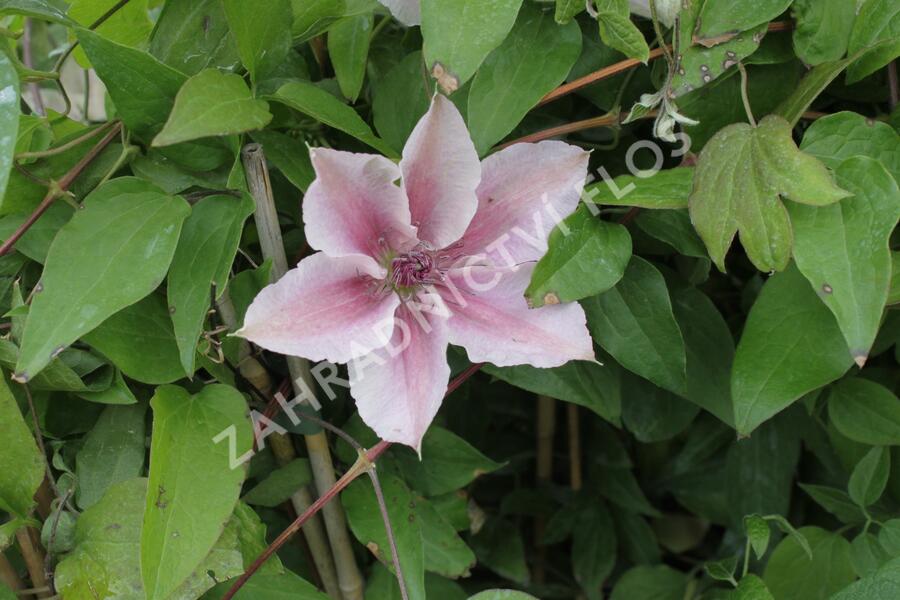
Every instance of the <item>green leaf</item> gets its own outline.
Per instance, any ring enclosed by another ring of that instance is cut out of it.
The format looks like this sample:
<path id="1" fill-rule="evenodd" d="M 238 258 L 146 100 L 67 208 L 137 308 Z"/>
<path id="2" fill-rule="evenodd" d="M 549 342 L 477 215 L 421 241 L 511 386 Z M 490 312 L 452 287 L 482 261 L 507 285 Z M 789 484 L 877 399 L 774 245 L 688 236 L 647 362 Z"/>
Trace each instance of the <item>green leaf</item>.
<path id="1" fill-rule="evenodd" d="M 599 487 L 601 494 L 613 503 L 633 513 L 637 513 L 653 517 L 660 517 L 660 512 L 650 504 L 630 468 L 605 467 L 600 469 L 598 476 Z"/>
<path id="2" fill-rule="evenodd" d="M 776 18 L 790 6 L 792 0 L 707 0 L 703 5 L 700 15 L 700 27 L 697 34 L 701 38 L 710 39 L 729 34 L 736 34 Z"/>
<path id="3" fill-rule="evenodd" d="M 19 85 L 18 76 L 12 62 L 6 54 L 0 52 L 0 199 L 4 195 L 8 184 L 10 172 L 13 166 L 13 157 L 15 153 L 20 114 L 19 101 Z"/>
<path id="4" fill-rule="evenodd" d="M 741 578 L 738 587 L 727 596 L 725 600 L 775 600 L 763 581 L 757 575 L 750 573 Z"/>
<path id="5" fill-rule="evenodd" d="M 855 537 L 851 543 L 851 562 L 856 573 L 861 577 L 866 577 L 877 571 L 879 567 L 891 558 L 879 542 L 876 536 L 867 532 L 862 532 Z"/>
<path id="6" fill-rule="evenodd" d="M 808 539 L 812 553 L 811 560 L 794 537 L 786 537 L 775 549 L 766 567 L 763 579 L 774 597 L 795 600 L 817 600 L 828 597 L 853 581 L 856 577 L 850 562 L 850 543 L 840 535 L 826 531 L 817 527 L 805 527 L 797 530 Z"/>
<path id="7" fill-rule="evenodd" d="M 428 496 L 434 496 L 454 491 L 467 485 L 480 475 L 492 472 L 502 467 L 503 463 L 494 462 L 457 435 L 442 427 L 431 426 L 423 439 L 420 459 L 411 450 L 400 456 L 404 466 L 404 474 L 414 489 Z"/>
<path id="8" fill-rule="evenodd" d="M 623 276 L 632 254 L 631 237 L 624 226 L 603 221 L 582 206 L 551 232 L 548 243 L 549 249 L 536 265 L 529 285 L 525 292 L 525 296 L 530 306 L 535 308 L 550 304 L 567 303 L 610 290 Z"/>
<path id="9" fill-rule="evenodd" d="M 415 502 L 415 517 L 418 521 L 421 529 L 424 553 L 425 568 L 429 571 L 451 578 L 469 577 L 471 568 L 475 565 L 476 559 L 474 553 L 459 536 L 451 524 L 441 515 L 436 506 L 424 498 L 417 498 Z"/>
<path id="10" fill-rule="evenodd" d="M 38 448 L 30 429 L 26 424 L 18 405 L 9 388 L 4 374 L 0 387 L 0 437 L 3 441 L 5 449 L 0 458 L 0 509 L 20 518 L 26 518 L 34 505 L 33 497 L 44 478 L 45 472 L 45 460 Z"/>
<path id="11" fill-rule="evenodd" d="M 380 478 L 385 501 L 392 526 L 405 583 L 411 600 L 421 600 L 425 599 L 424 580 L 424 554 L 421 527 L 415 513 L 416 501 L 406 484 L 395 476 L 383 474 Z M 347 514 L 347 519 L 354 536 L 365 546 L 385 565 L 392 569 L 392 555 L 381 514 L 371 482 L 366 477 L 354 482 L 341 493 L 341 501 Z"/>
<path id="12" fill-rule="evenodd" d="M 378 150 L 387 156 L 397 158 L 398 154 L 372 132 L 371 128 L 361 118 L 354 109 L 340 102 L 337 98 L 326 91 L 308 82 L 294 81 L 281 86 L 271 99 L 303 113 L 329 126 L 348 134 Z"/>
<path id="13" fill-rule="evenodd" d="M 858 377 L 852 377 L 841 381 L 831 389 L 828 401 L 828 411 L 830 420 L 841 434 L 854 441 L 870 445 L 900 445 L 900 399 L 887 388 L 875 382 Z"/>
<path id="14" fill-rule="evenodd" d="M 554 17 L 556 22 L 561 25 L 564 25 L 570 22 L 585 9 L 584 3 L 579 0 L 556 0 L 556 3 Z"/>
<path id="15" fill-rule="evenodd" d="M 733 523 L 739 523 L 746 514 L 787 514 L 790 504 L 792 485 L 801 450 L 800 439 L 791 423 L 783 418 L 764 424 L 748 438 L 741 439 L 733 443 L 726 456 L 726 496 Z"/>
<path id="16" fill-rule="evenodd" d="M 731 382 L 736 428 L 740 435 L 748 435 L 759 425 L 804 395 L 838 378 L 848 370 L 852 362 L 842 335 L 833 317 L 797 269 L 792 268 L 770 278 L 751 309 L 735 354 Z M 808 360 L 814 354 L 816 361 Z"/>
<path id="17" fill-rule="evenodd" d="M 272 118 L 265 101 L 253 99 L 250 91 L 240 76 L 211 69 L 203 71 L 187 80 L 177 94 L 171 114 L 162 130 L 153 140 L 153 146 L 166 146 L 205 137 L 235 134 L 263 128 Z"/>
<path id="18" fill-rule="evenodd" d="M 99 78 L 103 81 L 119 115 L 127 127 L 143 138 L 149 139 L 162 128 L 171 110 L 177 93 L 187 78 L 181 73 L 167 66 L 145 52 L 112 42 L 86 29 L 77 29 L 77 36 Z"/>
<path id="19" fill-rule="evenodd" d="M 900 183 L 900 135 L 890 124 L 867 118 L 857 113 L 846 111 L 842 111 L 824 117 L 813 122 L 804 134 L 801 146 L 803 151 L 818 158 L 831 169 L 836 169 L 848 158 L 862 156 L 878 160 Z"/>
<path id="20" fill-rule="evenodd" d="M 215 298 L 220 297 L 225 290 L 231 268 L 240 240 L 245 220 L 253 212 L 254 204 L 248 194 L 237 198 L 226 195 L 212 195 L 204 198 L 192 207 L 191 215 L 186 220 L 172 262 L 168 277 L 168 308 L 174 327 L 175 338 L 178 345 L 181 364 L 189 377 L 193 374 L 197 343 L 204 326 L 211 299 L 210 285 L 215 291 Z"/>
<path id="21" fill-rule="evenodd" d="M 76 497 L 78 505 L 84 510 L 97 503 L 111 486 L 120 482 L 140 476 L 143 472 L 145 452 L 145 424 L 146 404 L 135 404 L 128 406 L 108 406 L 85 438 L 83 447 L 76 456 L 76 476 L 77 480 Z"/>
<path id="22" fill-rule="evenodd" d="M 289 500 L 294 493 L 312 481 L 312 473 L 310 469 L 308 459 L 302 458 L 297 458 L 273 471 L 264 479 L 243 496 L 242 500 L 249 504 L 275 508 Z"/>
<path id="23" fill-rule="evenodd" d="M 216 68 L 232 72 L 238 65 L 239 57 L 234 36 L 229 26 L 221 0 L 167 0 L 163 6 L 150 41 L 149 52 L 164 63 L 189 76 L 194 75 L 207 68 Z"/>
<path id="24" fill-rule="evenodd" d="M 878 533 L 878 541 L 891 557 L 900 555 L 900 519 L 890 519 L 882 524 L 880 531 Z"/>
<path id="25" fill-rule="evenodd" d="M 42 370 L 57 353 L 96 327 L 111 315 L 145 297 L 160 284 L 170 263 L 182 224 L 190 208 L 183 199 L 169 196 L 151 184 L 135 178 L 120 178 L 102 185 L 86 198 L 83 206 L 59 232 L 50 248 L 42 277 L 40 292 L 34 296 L 23 336 L 21 351 L 16 369 L 18 379 L 28 380 Z"/>
<path id="26" fill-rule="evenodd" d="M 720 581 L 736 582 L 734 576 L 737 566 L 738 560 L 736 556 L 727 558 L 712 562 L 708 562 L 704 564 L 704 569 L 709 576 L 714 579 Z"/>
<path id="27" fill-rule="evenodd" d="M 504 589 L 495 589 L 491 590 L 485 590 L 468 598 L 468 600 L 537 600 L 535 597 L 520 591 Z"/>
<path id="28" fill-rule="evenodd" d="M 588 317 L 588 324 L 594 339 L 624 367 L 663 388 L 683 396 L 686 392 L 686 355 L 683 337 L 673 314 L 671 303 L 663 277 L 652 264 L 636 256 L 630 262 L 623 277 L 613 289 L 582 302 Z"/>
<path id="29" fill-rule="evenodd" d="M 59 229 L 70 219 L 74 212 L 71 206 L 64 203 L 54 203 L 49 208 L 25 233 L 15 245 L 16 250 L 31 259 L 43 264 L 45 263 L 48 250 Z M 0 219 L 0 238 L 6 239 L 30 217 L 26 214 L 12 214 Z"/>
<path id="30" fill-rule="evenodd" d="M 885 489 L 890 471 L 890 451 L 885 447 L 879 446 L 871 449 L 856 466 L 852 472 L 848 486 L 850 496 L 860 507 L 865 508 L 875 503 L 881 496 Z"/>
<path id="31" fill-rule="evenodd" d="M 694 170 L 688 166 L 659 171 L 650 177 L 641 177 L 633 175 L 622 175 L 610 180 L 605 180 L 586 187 L 585 196 L 588 200 L 596 204 L 615 206 L 632 206 L 651 209 L 674 209 L 687 208 L 689 197 L 693 186 Z"/>
<path id="32" fill-rule="evenodd" d="M 700 407 L 631 373 L 625 372 L 622 381 L 622 422 L 639 442 L 648 443 L 661 442 L 672 438 L 686 429 L 698 414 Z"/>
<path id="33" fill-rule="evenodd" d="M 292 32 L 295 42 L 303 42 L 324 32 L 335 22 L 347 13 L 346 0 L 291 0 L 294 15 L 292 26 Z"/>
<path id="34" fill-rule="evenodd" d="M 649 59 L 649 47 L 644 36 L 630 18 L 628 2 L 621 0 L 597 0 L 595 3 L 600 37 L 603 43 L 621 52 L 630 58 L 636 59 L 646 64 Z"/>
<path id="35" fill-rule="evenodd" d="M 791 224 L 786 210 L 778 196 L 785 196 L 797 202 L 818 206 L 834 203 L 849 195 L 835 185 L 827 169 L 816 159 L 799 151 L 792 139 L 790 124 L 776 116 L 767 116 L 755 127 L 741 123 L 728 126 L 715 135 L 705 147 L 699 158 L 689 205 L 691 217 L 713 260 L 721 271 L 725 271 L 724 259 L 736 232 L 740 231 L 742 244 L 754 265 L 762 271 L 785 270 L 791 255 L 792 237 Z"/>
<path id="36" fill-rule="evenodd" d="M 364 14 L 359 16 L 349 17 L 340 21 L 329 29 L 327 41 L 329 54 L 341 92 L 351 102 L 355 102 L 360 94 L 364 80 L 374 19 L 373 14 Z"/>
<path id="37" fill-rule="evenodd" d="M 542 369 L 526 365 L 503 368 L 488 364 L 482 368 L 485 372 L 506 382 L 534 393 L 583 406 L 613 424 L 619 425 L 622 410 L 621 399 L 620 371 L 617 365 L 612 361 L 602 364 L 583 361 L 571 361 L 560 367 L 549 369 Z"/>
<path id="38" fill-rule="evenodd" d="M 0 5 L 0 14 L 4 15 L 9 14 L 15 14 L 32 17 L 57 23 L 66 26 L 74 26 L 75 24 L 66 14 L 66 9 L 58 2 L 51 0 L 4 0 Z"/>
<path id="39" fill-rule="evenodd" d="M 161 295 L 152 294 L 142 300 L 121 310 L 105 320 L 100 326 L 84 336 L 83 340 L 103 354 L 127 376 L 142 383 L 157 384 L 170 383 L 184 376 L 170 316 L 165 300 Z"/>
<path id="40" fill-rule="evenodd" d="M 805 492 L 818 504 L 842 522 L 850 524 L 861 524 L 867 518 L 846 492 L 840 489 L 826 486 L 806 484 L 799 484 L 800 488 Z"/>
<path id="41" fill-rule="evenodd" d="M 863 157 L 853 157 L 843 162 L 836 172 L 838 185 L 855 195 L 837 204 L 819 207 L 788 204 L 788 210 L 795 232 L 795 260 L 798 267 L 836 318 L 854 359 L 860 367 L 864 364 L 877 334 L 887 300 L 892 271 L 890 237 L 900 217 L 900 191 L 895 180 L 877 160 Z"/>
<path id="42" fill-rule="evenodd" d="M 663 565 L 655 566 L 639 566 L 631 568 L 620 577 L 613 588 L 610 600 L 683 600 L 688 582 L 686 574 Z"/>
<path id="43" fill-rule="evenodd" d="M 577 24 L 557 25 L 550 14 L 527 4 L 521 10 L 515 25 L 501 45 L 488 55 L 473 79 L 468 98 L 467 122 L 476 148 L 481 156 L 512 131 L 541 99 L 563 81 L 580 54 L 581 48 L 581 33 Z"/>
<path id="44" fill-rule="evenodd" d="M 577 526 L 573 532 L 572 551 L 572 568 L 576 580 L 589 597 L 594 597 L 611 573 L 616 562 L 617 552 L 617 543 L 614 524 L 611 516 L 604 503 L 593 501 L 578 511 Z"/>
<path id="45" fill-rule="evenodd" d="M 662 209 L 664 210 L 640 211 L 635 220 L 635 224 L 643 231 L 652 237 L 665 243 L 681 254 L 702 259 L 705 264 L 709 263 L 705 246 L 691 223 L 688 211 L 684 209 Z"/>
<path id="46" fill-rule="evenodd" d="M 295 186 L 304 193 L 315 178 L 315 173 L 312 167 L 309 155 L 309 149 L 303 141 L 286 134 L 268 129 L 264 129 L 250 134 L 254 141 L 262 145 L 266 158 Z"/>
<path id="47" fill-rule="evenodd" d="M 291 28 L 293 17 L 292 8 L 289 0 L 271 0 L 261 3 L 252 3 L 239 0 L 223 0 L 222 5 L 229 27 L 234 37 L 239 55 L 244 66 L 251 75 L 253 82 L 257 83 L 270 72 L 277 68 L 287 56 L 292 44 L 291 35 Z"/>
<path id="48" fill-rule="evenodd" d="M 891 0 L 865 0 L 861 4 L 849 41 L 849 51 L 851 55 L 868 50 L 848 68 L 847 82 L 851 84 L 859 81 L 900 56 L 900 6 Z"/>
<path id="49" fill-rule="evenodd" d="M 395 65 L 379 80 L 373 81 L 373 118 L 376 129 L 390 147 L 396 150 L 402 149 L 418 121 L 428 110 L 432 92 L 424 82 L 423 75 L 423 56 L 420 50 L 407 55 Z M 405 98 L 402 103 L 397 103 L 396 98 Z"/>
<path id="50" fill-rule="evenodd" d="M 768 547 L 770 539 L 771 532 L 767 521 L 758 515 L 749 515 L 744 518 L 744 528 L 749 539 L 752 548 L 757 560 L 761 559 Z"/>
<path id="51" fill-rule="evenodd" d="M 236 600 L 328 600 L 328 596 L 320 592 L 311 584 L 291 572 L 286 572 L 282 574 L 256 574 L 232 597 Z M 232 586 L 234 581 L 224 581 L 208 592 L 203 598 L 207 600 L 219 600 Z"/>
<path id="52" fill-rule="evenodd" d="M 470 541 L 478 559 L 479 565 L 488 568 L 502 577 L 525 586 L 530 581 L 530 574 L 526 563 L 524 546 L 521 530 L 510 521 L 500 518 L 493 518 L 486 523 L 478 533 L 471 536 Z"/>
<path id="53" fill-rule="evenodd" d="M 730 426 L 734 427 L 734 416 L 729 377 L 734 356 L 735 345 L 727 323 L 709 297 L 696 289 L 687 287 L 673 292 L 671 297 L 673 312 L 685 342 L 686 364 L 687 399 L 708 411 Z"/>
<path id="54" fill-rule="evenodd" d="M 796 125 L 803 114 L 827 86 L 850 64 L 851 58 L 822 63 L 807 72 L 793 93 L 774 110 L 774 114 L 782 116 L 792 126 Z"/>
<path id="55" fill-rule="evenodd" d="M 116 4 L 116 0 L 72 0 L 67 14 L 82 26 L 88 27 L 106 14 L 106 19 L 99 25 L 92 28 L 94 32 L 113 42 L 135 48 L 145 46 L 154 25 L 149 18 L 147 0 L 130 1 L 126 5 L 118 7 L 111 15 L 107 14 Z M 79 66 L 90 68 L 90 64 L 82 48 L 75 47 L 73 55 Z"/>
<path id="56" fill-rule="evenodd" d="M 856 0 L 793 0 L 792 13 L 796 23 L 793 35 L 794 48 L 798 56 L 804 63 L 815 66 L 825 62 L 839 60 L 845 55 L 856 16 Z"/>
<path id="57" fill-rule="evenodd" d="M 515 23 L 522 0 L 433 0 L 422 4 L 422 22 L 421 29 L 424 40 L 424 51 L 426 66 L 443 90 L 450 95 L 470 79 L 489 53 L 501 44 Z"/>
<path id="58" fill-rule="evenodd" d="M 900 559 L 895 558 L 882 566 L 875 572 L 850 585 L 831 597 L 829 600 L 892 600 L 900 595 Z"/>
<path id="59" fill-rule="evenodd" d="M 247 402 L 236 389 L 224 385 L 205 385 L 200 393 L 192 396 L 181 387 L 159 386 L 151 402 L 154 418 L 147 497 L 141 532 L 141 573 L 148 600 L 168 598 L 190 575 L 212 548 L 234 510 L 246 470 L 230 463 L 233 458 L 241 456 L 252 447 L 252 431 L 247 416 Z"/>

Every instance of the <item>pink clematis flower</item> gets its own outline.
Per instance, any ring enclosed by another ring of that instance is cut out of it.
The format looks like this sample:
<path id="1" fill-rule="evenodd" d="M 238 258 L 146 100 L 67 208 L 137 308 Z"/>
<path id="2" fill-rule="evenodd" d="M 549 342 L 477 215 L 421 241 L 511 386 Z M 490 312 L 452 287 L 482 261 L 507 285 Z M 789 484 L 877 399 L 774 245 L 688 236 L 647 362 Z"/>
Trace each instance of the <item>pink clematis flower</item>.
<path id="1" fill-rule="evenodd" d="M 420 0 L 379 0 L 379 2 L 388 8 L 393 16 L 399 21 L 408 26 L 420 25 L 421 20 Z"/>
<path id="2" fill-rule="evenodd" d="M 548 235 L 557 221 L 575 210 L 587 175 L 587 152 L 559 141 L 512 145 L 480 162 L 462 118 L 453 103 L 438 94 L 410 136 L 399 165 L 383 157 L 318 148 L 310 151 L 317 177 L 302 202 L 307 242 L 318 252 L 306 258 L 278 282 L 263 289 L 248 309 L 240 335 L 260 346 L 279 353 L 348 364 L 351 391 L 363 420 L 383 439 L 419 448 L 422 438 L 440 406 L 449 382 L 448 343 L 464 347 L 473 362 L 489 362 L 501 366 L 528 364 L 549 369 L 575 359 L 595 359 L 584 312 L 577 303 L 530 309 L 523 297 L 536 261 L 546 252 Z"/>

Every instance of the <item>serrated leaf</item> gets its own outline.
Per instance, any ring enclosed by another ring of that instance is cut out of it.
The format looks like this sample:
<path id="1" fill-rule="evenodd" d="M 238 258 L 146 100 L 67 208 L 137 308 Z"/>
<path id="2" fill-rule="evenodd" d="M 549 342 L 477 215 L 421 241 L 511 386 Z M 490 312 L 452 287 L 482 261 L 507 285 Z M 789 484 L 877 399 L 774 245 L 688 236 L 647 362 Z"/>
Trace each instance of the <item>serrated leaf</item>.
<path id="1" fill-rule="evenodd" d="M 850 37 L 848 49 L 851 55 L 865 51 L 861 57 L 848 67 L 847 82 L 853 84 L 900 56 L 900 6 L 892 0 L 864 0 L 860 6 Z"/>
<path id="2" fill-rule="evenodd" d="M 98 75 L 104 83 L 120 117 L 128 128 L 148 140 L 162 128 L 172 108 L 176 95 L 187 77 L 181 73 L 162 63 L 148 53 L 109 41 L 101 36 L 86 29 L 79 29 L 76 33 L 80 42 Z"/>
<path id="3" fill-rule="evenodd" d="M 611 289 L 623 276 L 632 252 L 631 237 L 624 226 L 604 221 L 591 214 L 583 205 L 553 230 L 549 237 L 547 253 L 537 263 L 525 295 L 529 305 L 535 308 L 550 304 L 564 303 L 579 300 Z"/>
<path id="4" fill-rule="evenodd" d="M 797 55 L 804 63 L 815 66 L 824 62 L 839 60 L 846 54 L 850 36 L 856 16 L 856 0 L 793 0 L 792 13 L 796 23 L 793 35 L 793 42 Z"/>
<path id="5" fill-rule="evenodd" d="M 90 432 L 85 436 L 84 445 L 76 456 L 76 467 L 75 471 L 77 480 L 76 497 L 79 506 L 84 510 L 97 503 L 111 486 L 123 481 L 137 477 L 143 472 L 145 452 L 145 424 L 146 404 L 135 404 L 128 406 L 110 406 L 106 408 Z"/>
<path id="6" fill-rule="evenodd" d="M 172 111 L 162 130 L 153 140 L 153 146 L 166 146 L 206 137 L 235 134 L 263 128 L 272 118 L 265 101 L 254 99 L 246 84 L 240 76 L 211 69 L 207 69 L 188 79 L 180 89 L 175 99 Z"/>
<path id="7" fill-rule="evenodd" d="M 373 14 L 365 14 L 343 19 L 329 29 L 327 41 L 329 54 L 341 92 L 351 102 L 355 102 L 359 95 L 365 75 L 370 42 L 374 21 Z"/>
<path id="8" fill-rule="evenodd" d="M 309 82 L 294 81 L 281 86 L 271 99 L 310 116 L 329 126 L 344 132 L 373 147 L 389 157 L 396 157 L 399 155 L 372 132 L 371 128 L 361 118 L 354 109 L 344 104 L 333 95 Z"/>
<path id="9" fill-rule="evenodd" d="M 900 183 L 900 134 L 887 123 L 867 118 L 857 113 L 846 111 L 842 111 L 824 117 L 813 122 L 805 132 L 800 146 L 801 150 L 818 158 L 831 169 L 836 169 L 848 158 L 862 156 L 878 160 Z"/>
<path id="10" fill-rule="evenodd" d="M 251 198 L 245 194 L 238 198 L 226 195 L 213 195 L 204 198 L 193 206 L 191 214 L 184 223 L 183 230 L 170 267 L 167 290 L 168 308 L 172 320 L 181 363 L 187 376 L 193 375 L 197 343 L 203 329 L 212 298 L 211 285 L 217 299 L 224 293 L 232 263 L 238 248 L 245 220 L 253 212 L 254 206 Z"/>
<path id="11" fill-rule="evenodd" d="M 512 28 L 523 0 L 433 0 L 422 4 L 422 22 L 421 29 L 424 40 L 424 52 L 427 69 L 446 93 L 451 94 L 469 80 L 489 53 L 500 45 Z"/>
<path id="12" fill-rule="evenodd" d="M 850 543 L 840 535 L 815 527 L 805 527 L 797 530 L 808 539 L 812 554 L 811 561 L 793 536 L 785 538 L 775 549 L 766 567 L 763 579 L 774 597 L 795 600 L 816 600 L 828 597 L 853 581 L 856 577 L 850 562 Z"/>
<path id="13" fill-rule="evenodd" d="M 855 361 L 861 366 L 865 363 L 880 326 L 883 311 L 887 301 L 892 271 L 890 237 L 900 217 L 900 191 L 895 180 L 878 161 L 864 157 L 853 157 L 843 162 L 836 172 L 838 185 L 855 195 L 836 204 L 818 207 L 789 204 L 788 209 L 795 232 L 795 262 L 824 303 L 835 316 Z"/>
<path id="14" fill-rule="evenodd" d="M 235 389 L 221 384 L 205 385 L 200 393 L 192 396 L 184 389 L 174 386 L 159 386 L 151 402 L 153 410 L 153 435 L 151 441 L 149 476 L 145 509 L 141 530 L 140 559 L 142 578 L 148 600 L 168 598 L 187 579 L 213 547 L 234 510 L 245 475 L 245 468 L 231 468 L 232 454 L 239 458 L 252 447 L 252 431 L 247 415 L 245 398 Z M 220 434 L 231 430 L 231 437 Z"/>
<path id="15" fill-rule="evenodd" d="M 768 548 L 771 532 L 767 521 L 758 515 L 749 515 L 744 518 L 744 528 L 754 553 L 759 561 L 762 557 Z"/>
<path id="16" fill-rule="evenodd" d="M 244 66 L 251 75 L 254 83 L 279 66 L 286 57 L 292 45 L 291 28 L 293 17 L 292 7 L 289 0 L 270 0 L 260 3 L 246 2 L 242 0 L 223 0 L 222 6 L 230 29 L 234 37 L 238 53 Z"/>
<path id="17" fill-rule="evenodd" d="M 45 460 L 38 448 L 30 429 L 26 424 L 18 405 L 9 388 L 4 374 L 0 386 L 0 437 L 4 442 L 5 449 L 0 458 L 0 508 L 14 516 L 25 518 L 29 515 L 34 504 L 33 497 L 44 478 L 45 472 Z"/>
<path id="18" fill-rule="evenodd" d="M 608 181 L 604 180 L 586 187 L 584 196 L 587 200 L 596 204 L 616 206 L 632 206 L 651 209 L 674 209 L 687 208 L 689 197 L 693 187 L 694 169 L 689 167 L 681 167 L 659 171 L 648 178 L 632 175 L 622 175 Z"/>
<path id="19" fill-rule="evenodd" d="M 726 34 L 741 32 L 776 18 L 790 6 L 792 0 L 707 0 L 703 5 L 699 18 L 700 26 L 697 35 L 701 38 L 710 40 Z"/>
<path id="20" fill-rule="evenodd" d="M 828 411 L 830 419 L 840 433 L 854 441 L 870 445 L 900 445 L 900 400 L 892 391 L 878 383 L 858 377 L 852 377 L 842 381 L 831 389 L 828 401 Z"/>
<path id="21" fill-rule="evenodd" d="M 607 45 L 621 52 L 630 58 L 636 59 L 646 64 L 649 59 L 649 47 L 644 36 L 631 20 L 627 0 L 597 0 L 595 2 L 600 38 Z"/>
<path id="22" fill-rule="evenodd" d="M 103 185 L 86 197 L 83 207 L 59 232 L 51 246 L 43 273 L 40 291 L 34 296 L 23 336 L 21 351 L 16 369 L 17 377 L 28 380 L 42 370 L 57 353 L 96 327 L 111 315 L 143 298 L 159 285 L 170 263 L 182 224 L 189 210 L 187 203 L 182 199 L 167 195 L 153 185 L 135 178 L 119 178 Z"/>
<path id="23" fill-rule="evenodd" d="M 796 268 L 791 268 L 770 278 L 751 309 L 736 351 L 731 378 L 731 385 L 736 427 L 739 434 L 748 435 L 759 425 L 807 393 L 835 380 L 845 373 L 853 363 L 835 319 Z M 815 361 L 808 360 L 810 356 L 817 356 Z"/>
<path id="24" fill-rule="evenodd" d="M 669 294 L 662 276 L 652 264 L 636 256 L 629 263 L 624 276 L 614 288 L 582 302 L 588 317 L 588 324 L 594 339 L 624 367 L 663 388 L 683 396 L 686 392 L 686 357 L 683 337 L 673 314 Z"/>
<path id="25" fill-rule="evenodd" d="M 424 584 L 425 562 L 421 526 L 415 514 L 416 501 L 409 489 L 400 479 L 393 475 L 382 475 L 380 479 L 388 512 L 393 528 L 397 551 L 410 600 L 425 600 Z M 391 551 L 374 491 L 367 477 L 354 482 L 341 493 L 341 501 L 347 514 L 347 520 L 354 536 L 388 568 L 393 566 Z"/>
<path id="26" fill-rule="evenodd" d="M 779 198 L 783 196 L 800 203 L 821 206 L 836 202 L 850 194 L 837 187 L 827 169 L 816 159 L 799 151 L 791 136 L 791 128 L 787 122 L 777 116 L 768 116 L 755 128 L 747 124 L 734 124 L 723 129 L 705 146 L 698 161 L 689 205 L 691 217 L 713 260 L 721 271 L 725 271 L 724 259 L 736 232 L 740 231 L 741 241 L 750 259 L 758 269 L 768 272 L 784 270 L 790 261 L 793 234 L 787 211 Z"/>
<path id="27" fill-rule="evenodd" d="M 865 508 L 875 503 L 880 497 L 884 491 L 890 471 L 890 451 L 881 445 L 873 448 L 861 459 L 852 472 L 848 486 L 850 496 L 860 507 Z"/>
<path id="28" fill-rule="evenodd" d="M 520 12 L 516 23 L 501 45 L 487 56 L 474 78 L 468 96 L 467 123 L 477 150 L 482 156 L 496 143 L 512 131 L 541 99 L 563 81 L 580 54 L 582 39 L 579 27 L 573 23 L 563 26 L 556 24 L 548 13 L 526 4 Z"/>

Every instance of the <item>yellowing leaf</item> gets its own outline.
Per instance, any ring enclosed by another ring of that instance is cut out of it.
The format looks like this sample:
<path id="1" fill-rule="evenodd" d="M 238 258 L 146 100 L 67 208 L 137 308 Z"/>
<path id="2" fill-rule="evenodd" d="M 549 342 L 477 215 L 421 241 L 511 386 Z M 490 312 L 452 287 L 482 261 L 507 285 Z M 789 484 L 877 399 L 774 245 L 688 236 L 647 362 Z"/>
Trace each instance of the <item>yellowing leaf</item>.
<path id="1" fill-rule="evenodd" d="M 785 269 L 790 259 L 793 235 L 789 218 L 780 196 L 805 204 L 820 206 L 834 203 L 850 194 L 837 187 L 825 166 L 816 159 L 800 151 L 792 140 L 790 124 L 781 117 L 767 116 L 755 127 L 742 123 L 730 125 L 715 135 L 705 147 L 699 158 L 689 205 L 692 222 L 706 245 L 711 257 L 721 271 L 725 271 L 724 259 L 736 233 L 740 232 L 741 241 L 751 261 L 761 271 L 779 271 Z"/>

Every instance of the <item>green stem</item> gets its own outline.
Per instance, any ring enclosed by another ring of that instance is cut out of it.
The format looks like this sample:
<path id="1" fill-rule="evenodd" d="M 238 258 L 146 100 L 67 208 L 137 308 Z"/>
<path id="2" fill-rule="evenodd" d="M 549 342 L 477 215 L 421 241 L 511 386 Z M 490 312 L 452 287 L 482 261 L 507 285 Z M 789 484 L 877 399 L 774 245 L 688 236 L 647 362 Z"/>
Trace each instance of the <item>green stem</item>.
<path id="1" fill-rule="evenodd" d="M 741 75 L 741 96 L 748 120 L 755 129 L 757 123 L 754 117 L 751 106 L 748 93 L 748 75 L 745 66 L 739 61 L 737 65 Z"/>

